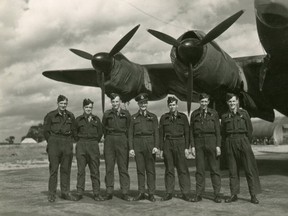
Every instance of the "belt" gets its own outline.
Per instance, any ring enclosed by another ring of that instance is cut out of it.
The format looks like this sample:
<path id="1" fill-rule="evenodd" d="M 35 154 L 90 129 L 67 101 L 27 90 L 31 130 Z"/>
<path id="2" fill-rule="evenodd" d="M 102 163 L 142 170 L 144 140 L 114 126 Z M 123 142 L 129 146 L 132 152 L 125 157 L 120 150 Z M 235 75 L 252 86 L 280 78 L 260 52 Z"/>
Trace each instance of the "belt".
<path id="1" fill-rule="evenodd" d="M 51 136 L 58 137 L 70 137 L 72 136 L 71 132 L 70 134 L 66 134 L 56 133 L 58 134 L 54 133 L 51 133 Z"/>
<path id="2" fill-rule="evenodd" d="M 175 139 L 184 138 L 184 135 L 166 135 L 166 138 L 169 139 Z"/>
<path id="3" fill-rule="evenodd" d="M 135 134 L 134 137 L 151 137 L 155 134 Z"/>
<path id="4" fill-rule="evenodd" d="M 79 141 L 98 141 L 98 138 L 85 138 L 81 137 L 80 136 Z"/>
<path id="5" fill-rule="evenodd" d="M 114 134 L 112 135 L 120 134 L 118 135 L 124 134 L 127 132 L 125 131 L 107 131 L 107 134 Z"/>
<path id="6" fill-rule="evenodd" d="M 237 138 L 238 137 L 242 137 L 247 136 L 246 133 L 231 133 L 226 135 L 228 136 L 226 137 L 233 137 Z"/>
<path id="7" fill-rule="evenodd" d="M 195 138 L 200 137 L 206 137 L 215 136 L 215 133 L 200 133 L 198 134 L 194 134 L 194 137 L 197 137 Z"/>

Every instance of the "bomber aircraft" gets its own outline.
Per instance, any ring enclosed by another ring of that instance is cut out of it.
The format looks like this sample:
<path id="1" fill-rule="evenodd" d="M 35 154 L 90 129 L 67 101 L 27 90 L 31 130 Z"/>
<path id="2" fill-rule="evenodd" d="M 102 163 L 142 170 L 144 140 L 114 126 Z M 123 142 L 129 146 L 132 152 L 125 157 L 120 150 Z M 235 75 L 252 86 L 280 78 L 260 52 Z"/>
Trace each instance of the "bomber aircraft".
<path id="1" fill-rule="evenodd" d="M 183 34 L 177 39 L 158 31 L 149 28 L 148 32 L 162 41 L 172 46 L 170 55 L 172 63 L 141 65 L 130 61 L 120 52 L 138 30 L 139 24 L 130 31 L 113 47 L 109 53 L 101 52 L 94 55 L 77 49 L 70 49 L 74 54 L 91 61 L 93 68 L 44 71 L 43 75 L 51 79 L 77 85 L 100 87 L 102 91 L 102 110 L 104 110 L 104 96 L 114 92 L 120 93 L 123 102 L 128 102 L 141 92 L 147 92 L 150 100 L 159 100 L 164 98 L 169 94 L 173 94 L 183 101 L 187 101 L 188 114 L 190 113 L 191 103 L 198 101 L 198 93 L 205 92 L 211 95 L 212 104 L 220 114 L 226 110 L 225 98 L 226 92 L 233 92 L 239 95 L 241 107 L 245 108 L 252 117 L 258 117 L 268 121 L 273 121 L 275 117 L 273 108 L 288 116 L 288 77 L 287 73 L 288 67 L 288 0 L 254 0 L 258 35 L 267 55 L 251 56 L 236 58 L 230 57 L 214 40 L 225 31 L 242 15 L 243 11 L 239 11 L 219 24 L 206 34 L 197 30 L 191 30 Z"/>

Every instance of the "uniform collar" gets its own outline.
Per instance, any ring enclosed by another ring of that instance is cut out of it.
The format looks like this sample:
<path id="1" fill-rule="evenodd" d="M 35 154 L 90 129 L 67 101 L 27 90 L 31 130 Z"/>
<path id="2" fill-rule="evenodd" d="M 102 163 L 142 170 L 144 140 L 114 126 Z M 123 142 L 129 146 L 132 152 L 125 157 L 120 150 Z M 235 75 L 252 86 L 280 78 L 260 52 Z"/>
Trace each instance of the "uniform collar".
<path id="1" fill-rule="evenodd" d="M 203 111 L 200 107 L 196 110 L 196 115 L 201 115 Z M 210 108 L 206 108 L 208 109 L 205 109 L 205 113 L 207 114 L 211 114 L 212 113 Z"/>
<path id="2" fill-rule="evenodd" d="M 152 117 L 150 112 L 147 110 L 145 110 L 144 112 L 144 114 L 145 112 L 144 117 Z M 141 109 L 140 111 L 139 109 L 137 113 L 136 112 L 136 117 L 143 116 L 142 113 Z"/>
<path id="3" fill-rule="evenodd" d="M 60 113 L 58 109 L 58 107 L 55 111 L 54 115 L 56 118 L 57 114 L 58 116 L 64 116 L 69 115 L 69 112 L 66 110 L 62 112 L 64 113 Z M 63 114 L 64 114 L 65 115 L 63 115 Z"/>
<path id="4" fill-rule="evenodd" d="M 109 115 L 113 114 L 117 115 L 117 111 L 120 115 L 121 116 L 126 116 L 126 113 L 124 109 L 120 108 L 117 110 L 116 110 L 112 108 L 113 109 L 108 110 L 107 113 Z"/>
<path id="5" fill-rule="evenodd" d="M 92 118 L 93 119 L 95 119 L 96 116 L 92 114 L 88 115 L 87 116 L 84 112 L 80 117 L 80 119 L 88 119 L 90 115 Z"/>

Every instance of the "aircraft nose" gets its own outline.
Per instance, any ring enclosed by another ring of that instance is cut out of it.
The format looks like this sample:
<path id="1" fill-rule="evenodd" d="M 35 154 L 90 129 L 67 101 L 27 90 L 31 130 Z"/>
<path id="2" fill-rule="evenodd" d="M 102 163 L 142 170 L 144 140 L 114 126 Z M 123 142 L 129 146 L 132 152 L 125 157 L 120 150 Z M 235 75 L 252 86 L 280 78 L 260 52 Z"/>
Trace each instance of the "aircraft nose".
<path id="1" fill-rule="evenodd" d="M 270 27 L 279 28 L 285 27 L 288 26 L 288 1 L 286 0 L 255 0 L 254 3 L 255 8 L 256 12 L 256 15 L 261 22 Z"/>

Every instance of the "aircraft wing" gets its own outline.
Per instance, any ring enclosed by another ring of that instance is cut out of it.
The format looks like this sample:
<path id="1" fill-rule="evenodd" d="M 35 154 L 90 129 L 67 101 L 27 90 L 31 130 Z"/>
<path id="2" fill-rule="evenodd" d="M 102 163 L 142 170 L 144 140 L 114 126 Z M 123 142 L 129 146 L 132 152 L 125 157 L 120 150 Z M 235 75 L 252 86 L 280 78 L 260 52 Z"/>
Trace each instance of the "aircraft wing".
<path id="1" fill-rule="evenodd" d="M 100 87 L 99 76 L 99 74 L 92 68 L 85 68 L 81 69 L 74 69 L 56 70 L 46 71 L 42 73 L 45 77 L 58 81 L 67 83 L 72 84 L 85 86 Z"/>

